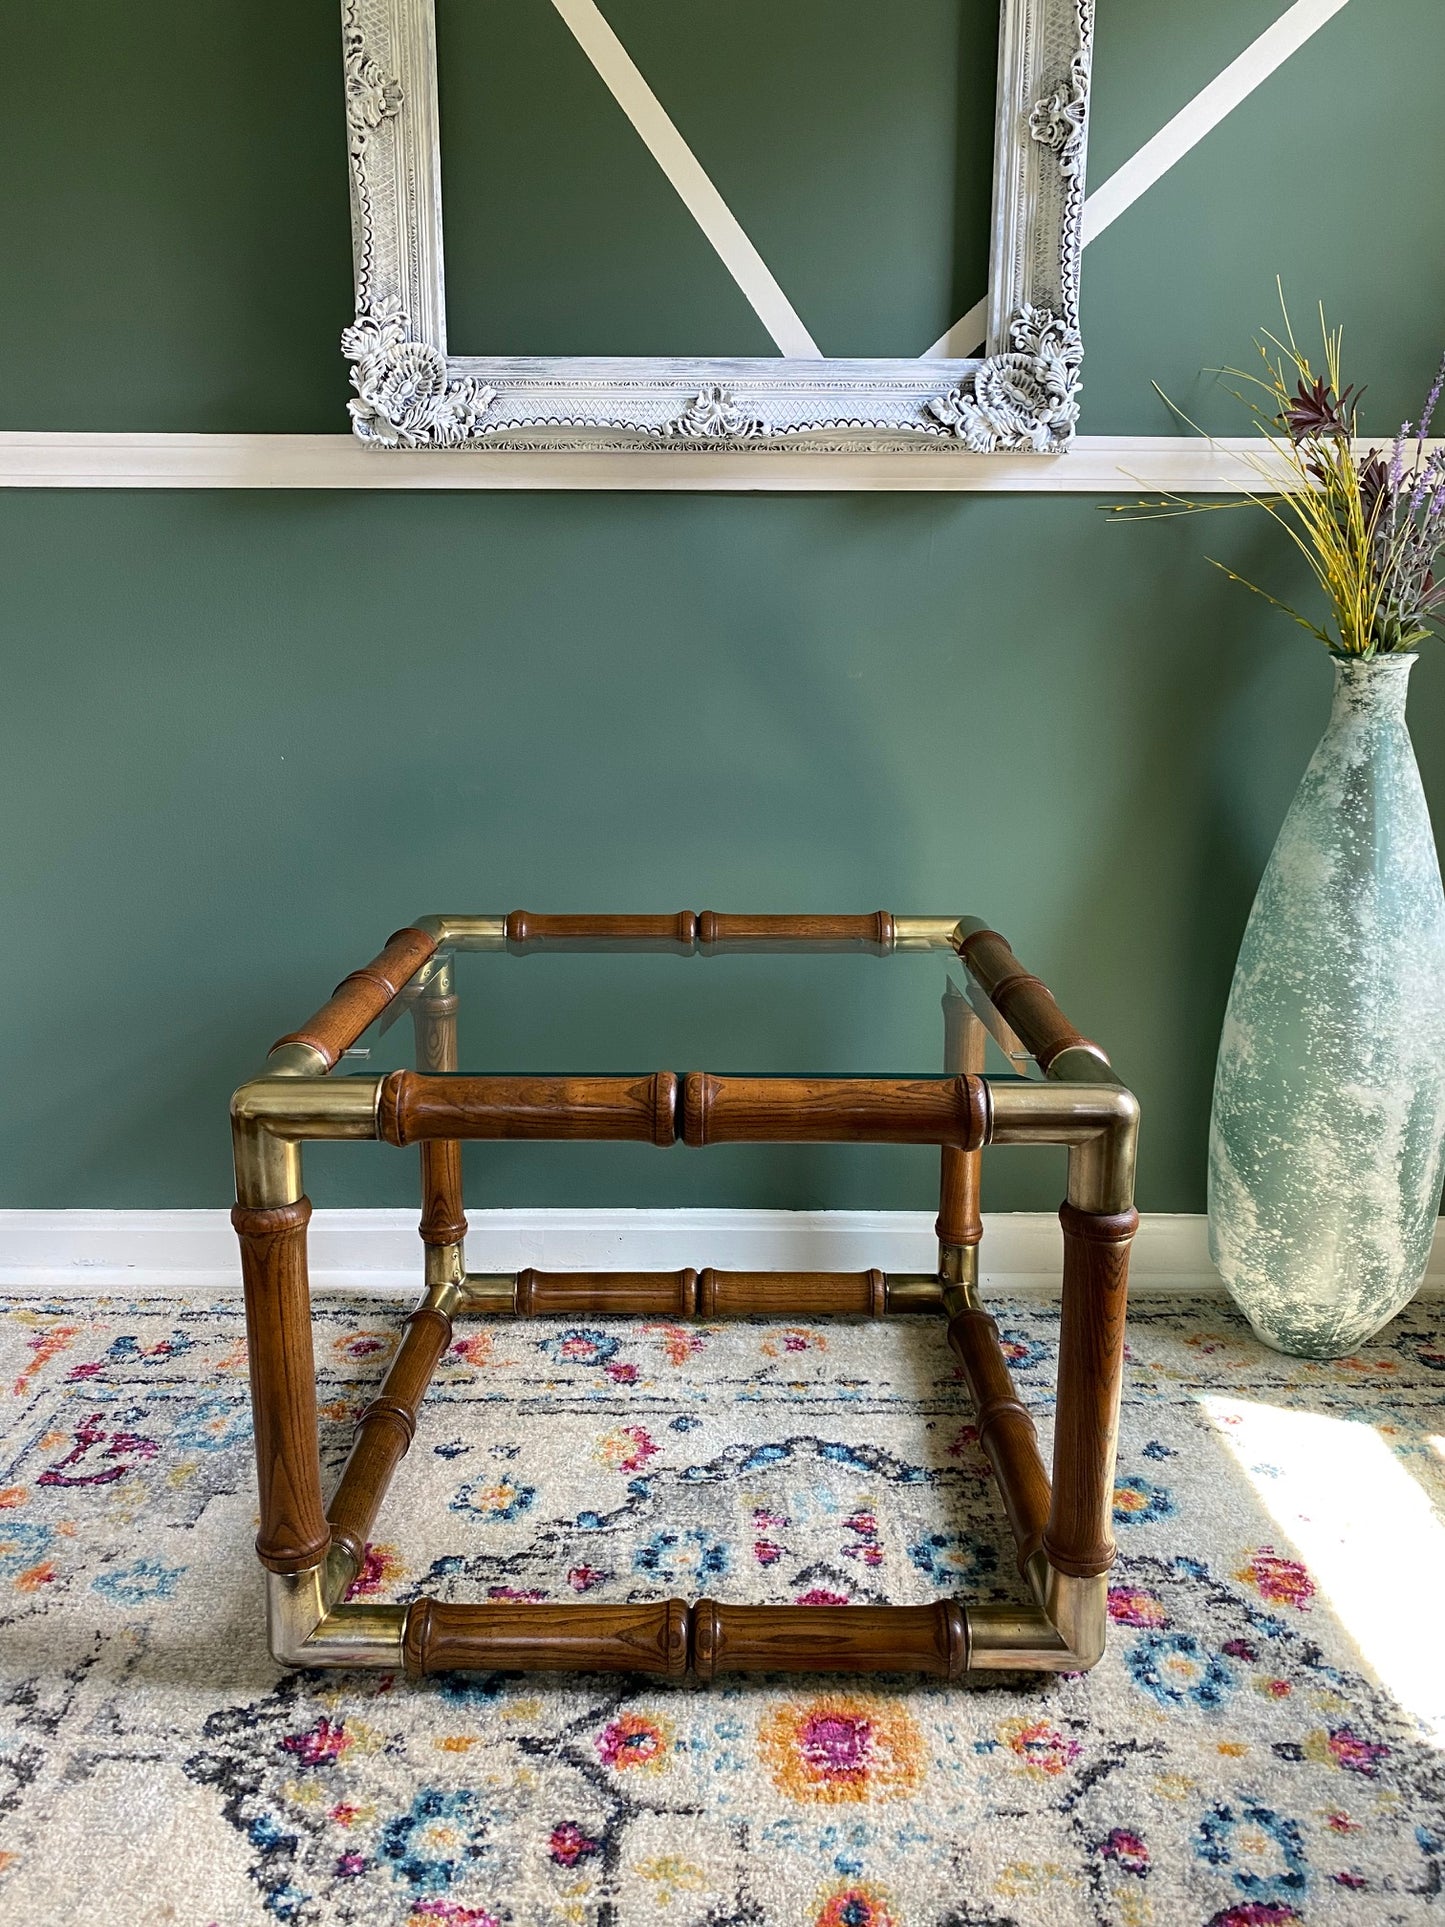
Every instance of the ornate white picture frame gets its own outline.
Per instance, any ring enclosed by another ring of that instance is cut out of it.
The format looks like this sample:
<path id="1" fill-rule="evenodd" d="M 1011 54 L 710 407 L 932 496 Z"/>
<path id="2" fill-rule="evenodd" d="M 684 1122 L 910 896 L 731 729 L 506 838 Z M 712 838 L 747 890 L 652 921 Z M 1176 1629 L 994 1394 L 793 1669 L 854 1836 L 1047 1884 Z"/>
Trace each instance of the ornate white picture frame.
<path id="1" fill-rule="evenodd" d="M 826 452 L 1064 452 L 1074 435 L 1080 386 L 1079 267 L 1094 0 L 1002 0 L 985 354 L 967 359 L 658 358 L 452 355 L 446 345 L 434 0 L 342 0 L 357 320 L 341 338 L 356 394 L 349 407 L 356 436 L 379 449 L 608 451 L 804 447 Z"/>

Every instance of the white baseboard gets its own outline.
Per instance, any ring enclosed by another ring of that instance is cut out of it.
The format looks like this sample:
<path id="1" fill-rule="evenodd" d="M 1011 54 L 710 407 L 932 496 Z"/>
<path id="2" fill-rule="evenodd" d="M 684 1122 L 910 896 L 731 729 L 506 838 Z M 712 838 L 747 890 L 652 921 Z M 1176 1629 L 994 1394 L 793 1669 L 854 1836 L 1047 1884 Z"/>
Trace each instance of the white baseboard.
<path id="1" fill-rule="evenodd" d="M 873 1265 L 891 1272 L 930 1271 L 936 1256 L 932 1213 L 884 1211 L 524 1209 L 472 1212 L 467 1247 L 469 1270 L 507 1272 L 530 1265 L 542 1269 L 666 1269 L 710 1265 L 724 1269 L 863 1269 Z M 234 1239 L 225 1210 L 0 1211 L 0 1291 L 30 1295 L 94 1296 L 156 1290 L 235 1290 L 239 1280 Z M 313 1289 L 390 1292 L 418 1287 L 420 1254 L 414 1209 L 317 1210 L 311 1224 L 309 1256 Z M 1142 1218 L 1130 1275 L 1133 1291 L 1150 1295 L 1222 1291 L 1208 1257 L 1203 1216 L 1152 1214 Z M 1052 1213 L 986 1214 L 982 1264 L 984 1281 L 1001 1290 L 1057 1291 L 1061 1260 L 1060 1226 Z M 1436 1295 L 1445 1290 L 1445 1239 L 1438 1234 L 1422 1293 Z"/>
<path id="2" fill-rule="evenodd" d="M 931 1213 L 882 1211 L 535 1209 L 472 1212 L 467 1246 L 468 1269 L 505 1272 L 531 1265 L 543 1269 L 665 1269 L 709 1265 L 725 1269 L 863 1269 L 873 1265 L 892 1272 L 931 1271 L 936 1252 Z M 0 1211 L 0 1292 L 91 1296 L 153 1290 L 233 1290 L 239 1281 L 234 1240 L 226 1211 Z M 415 1211 L 410 1209 L 317 1210 L 311 1226 L 310 1267 L 314 1289 L 392 1292 L 416 1287 L 421 1273 Z M 1142 1219 L 1132 1267 L 1133 1289 L 1143 1293 L 1219 1292 L 1221 1283 L 1208 1260 L 1203 1216 L 1155 1214 Z M 982 1256 L 984 1280 L 999 1289 L 1053 1291 L 1058 1287 L 1062 1243 L 1057 1219 L 1050 1213 L 988 1214 Z M 1423 1291 L 1445 1290 L 1445 1240 L 1438 1236 Z"/>

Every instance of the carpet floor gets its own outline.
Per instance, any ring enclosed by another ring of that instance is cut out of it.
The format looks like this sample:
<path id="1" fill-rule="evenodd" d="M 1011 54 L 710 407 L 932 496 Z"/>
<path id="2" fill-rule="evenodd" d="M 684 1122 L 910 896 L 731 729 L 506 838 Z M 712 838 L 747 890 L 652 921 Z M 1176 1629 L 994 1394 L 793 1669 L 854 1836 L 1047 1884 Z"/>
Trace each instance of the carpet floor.
<path id="1" fill-rule="evenodd" d="M 1143 1298 L 1134 1305 L 1121 1436 L 1109 1653 L 1089 1676 L 959 1687 L 814 1678 L 671 1686 L 637 1680 L 455 1675 L 413 1686 L 388 1676 L 281 1674 L 262 1640 L 243 1330 L 236 1302 L 139 1294 L 126 1300 L 0 1301 L 0 1919 L 8 1923 L 505 1927 L 1285 1927 L 1445 1921 L 1445 1348 L 1440 1301 L 1418 1303 L 1357 1358 L 1315 1366 L 1269 1354 L 1220 1301 Z M 952 1360 L 931 1323 L 716 1326 L 602 1322 L 459 1327 L 380 1522 L 359 1595 L 614 1600 L 703 1594 L 732 1601 L 921 1602 L 950 1592 L 1017 1597 L 1012 1557 Z M 314 1327 L 327 1460 L 332 1469 L 397 1337 L 398 1309 L 372 1298 L 320 1298 Z M 997 1306 L 1018 1381 L 1049 1431 L 1055 1317 L 1041 1300 Z"/>

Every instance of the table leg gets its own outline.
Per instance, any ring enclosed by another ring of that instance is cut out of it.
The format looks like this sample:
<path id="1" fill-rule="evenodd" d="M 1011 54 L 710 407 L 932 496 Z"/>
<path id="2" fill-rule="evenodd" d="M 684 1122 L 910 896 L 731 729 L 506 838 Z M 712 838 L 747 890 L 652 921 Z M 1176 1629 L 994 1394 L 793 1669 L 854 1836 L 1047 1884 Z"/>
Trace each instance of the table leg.
<path id="1" fill-rule="evenodd" d="M 428 1299 L 407 1318 L 405 1334 L 380 1391 L 360 1415 L 352 1448 L 327 1512 L 336 1553 L 349 1559 L 353 1573 L 362 1567 L 369 1536 L 393 1474 L 414 1438 L 419 1409 L 437 1365 L 451 1341 L 452 1324 L 444 1303 L 447 1292 L 428 1292 Z"/>
<path id="2" fill-rule="evenodd" d="M 303 1195 L 292 1201 L 263 1206 L 237 1204 L 231 1215 L 241 1248 L 261 1523 L 255 1547 L 262 1564 L 275 1573 L 292 1573 L 320 1564 L 331 1543 L 321 1495 L 315 1379 L 306 1260 L 306 1228 L 311 1215 L 310 1201 Z"/>
<path id="3" fill-rule="evenodd" d="M 467 1228 L 463 1207 L 461 1145 L 458 1140 L 424 1140 L 420 1148 L 422 1208 L 420 1235 L 426 1250 L 426 1281 L 429 1286 L 460 1282 L 465 1275 L 463 1243 Z M 413 1008 L 417 1069 L 423 1072 L 452 1072 L 458 1069 L 457 1006 L 452 963 L 446 960 L 436 971 Z"/>
<path id="4" fill-rule="evenodd" d="M 1132 1206 L 1113 1212 L 1087 1212 L 1066 1201 L 1060 1212 L 1064 1235 L 1064 1267 L 1051 1509 L 1043 1540 L 1044 1553 L 1055 1572 L 1083 1579 L 1106 1573 L 1116 1552 L 1111 1529 L 1117 1429 L 1122 1381 L 1129 1252 L 1139 1216 Z"/>
<path id="5" fill-rule="evenodd" d="M 936 1225 L 939 1248 L 939 1276 L 944 1282 L 976 1287 L 978 1278 L 978 1248 L 982 1235 L 980 1200 L 982 1150 L 965 1151 L 951 1144 L 941 1148 L 939 1212 Z M 942 1001 L 945 1033 L 944 1070 L 957 1074 L 982 1074 L 986 1059 L 986 1031 L 966 999 L 949 980 Z"/>

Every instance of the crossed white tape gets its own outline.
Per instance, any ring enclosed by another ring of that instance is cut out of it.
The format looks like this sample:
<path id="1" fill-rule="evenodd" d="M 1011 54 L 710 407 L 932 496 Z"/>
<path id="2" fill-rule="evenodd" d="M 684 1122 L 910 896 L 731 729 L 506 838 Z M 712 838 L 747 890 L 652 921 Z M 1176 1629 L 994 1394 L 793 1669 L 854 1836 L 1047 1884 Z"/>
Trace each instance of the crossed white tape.
<path id="1" fill-rule="evenodd" d="M 784 356 L 821 360 L 821 352 L 781 288 L 593 0 L 551 1 Z M 1286 11 L 1087 199 L 1084 211 L 1083 241 L 1086 246 L 1136 201 L 1347 4 L 1347 0 L 1295 0 Z M 922 359 L 962 359 L 977 353 L 985 341 L 987 302 L 984 298 L 923 353 Z"/>

